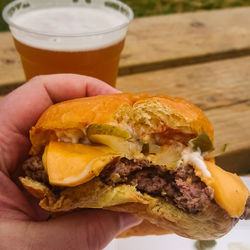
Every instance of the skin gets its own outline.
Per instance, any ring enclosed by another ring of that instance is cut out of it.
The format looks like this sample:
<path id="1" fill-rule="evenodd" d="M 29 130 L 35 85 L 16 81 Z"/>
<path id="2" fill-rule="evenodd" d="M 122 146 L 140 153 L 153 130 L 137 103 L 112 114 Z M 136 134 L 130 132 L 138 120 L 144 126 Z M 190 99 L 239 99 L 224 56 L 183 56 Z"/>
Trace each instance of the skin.
<path id="1" fill-rule="evenodd" d="M 26 192 L 20 184 L 17 177 L 22 175 L 21 165 L 27 157 L 31 145 L 28 138 L 29 130 L 36 122 L 43 111 L 51 105 L 58 102 L 75 98 L 105 94 L 117 93 L 117 90 L 102 82 L 96 79 L 84 76 L 68 74 L 40 76 L 34 78 L 11 93 L 1 100 L 0 105 L 0 214 L 0 249 L 81 249 L 92 250 L 104 248 L 114 237 L 128 228 L 138 224 L 142 221 L 141 220 L 129 214 L 93 209 L 85 209 L 55 218 L 48 220 L 48 213 L 40 208 L 37 201 Z"/>

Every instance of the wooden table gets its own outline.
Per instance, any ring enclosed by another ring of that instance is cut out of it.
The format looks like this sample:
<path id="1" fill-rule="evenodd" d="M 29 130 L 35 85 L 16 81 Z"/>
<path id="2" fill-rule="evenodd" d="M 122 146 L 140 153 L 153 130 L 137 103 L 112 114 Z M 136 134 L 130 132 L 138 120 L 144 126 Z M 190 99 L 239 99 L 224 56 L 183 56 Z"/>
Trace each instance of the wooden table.
<path id="1" fill-rule="evenodd" d="M 223 10 L 142 18 L 135 19 L 130 26 L 125 48 L 122 54 L 117 87 L 123 91 L 138 93 L 142 92 L 155 94 L 162 93 L 170 95 L 183 97 L 200 107 L 214 124 L 215 132 L 215 145 L 219 146 L 228 143 L 228 151 L 217 159 L 218 163 L 228 169 L 236 169 L 240 172 L 250 172 L 250 13 L 250 8 L 236 8 Z M 20 61 L 9 33 L 0 33 L 0 95 L 4 95 L 24 82 L 24 77 Z"/>

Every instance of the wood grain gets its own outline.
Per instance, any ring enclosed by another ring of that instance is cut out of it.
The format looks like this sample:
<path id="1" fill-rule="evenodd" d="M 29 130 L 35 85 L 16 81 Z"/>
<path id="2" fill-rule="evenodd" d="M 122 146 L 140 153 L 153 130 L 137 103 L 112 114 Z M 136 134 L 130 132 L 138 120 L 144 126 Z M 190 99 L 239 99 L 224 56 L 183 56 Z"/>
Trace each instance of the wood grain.
<path id="1" fill-rule="evenodd" d="M 155 17 L 139 18 L 134 20 L 129 29 L 126 46 L 122 57 L 120 73 L 125 74 L 156 69 L 183 65 L 242 55 L 250 54 L 250 7 L 245 8 L 240 8 L 200 12 L 196 13 L 179 14 Z"/>
<path id="2" fill-rule="evenodd" d="M 243 57 L 245 58 L 240 58 L 201 64 L 156 71 L 119 77 L 117 87 L 121 90 L 127 92 L 139 93 L 143 92 L 146 93 L 159 94 L 164 93 L 169 95 L 182 97 L 190 101 L 204 110 L 227 106 L 244 102 L 250 100 L 250 72 L 249 68 L 250 62 L 250 57 Z"/>
<path id="3" fill-rule="evenodd" d="M 12 90 L 17 85 L 15 84 L 21 83 L 25 81 L 25 79 L 20 59 L 16 50 L 14 47 L 14 43 L 11 36 L 9 32 L 3 32 L 1 33 L 0 34 L 0 94 L 5 94 L 9 91 L 7 90 Z"/>
<path id="4" fill-rule="evenodd" d="M 232 105 L 227 107 L 223 107 L 206 111 L 205 112 L 208 117 L 214 125 L 215 135 L 215 146 L 218 147 L 226 143 L 228 145 L 227 148 L 226 153 L 220 156 L 216 159 L 217 164 L 228 170 L 235 172 L 239 174 L 250 173 L 250 131 L 249 127 L 250 121 L 250 101 L 239 104 Z"/>
<path id="5" fill-rule="evenodd" d="M 125 47 L 121 57 L 120 68 L 120 75 L 130 74 L 138 72 L 142 72 L 165 68 L 173 67 L 216 60 L 224 58 L 243 56 L 250 54 L 250 7 L 240 8 L 193 13 L 168 15 L 135 19 L 130 25 Z M 15 50 L 10 34 L 5 32 L 0 34 L 0 85 L 15 84 L 24 82 L 24 76 L 21 67 L 20 60 Z"/>

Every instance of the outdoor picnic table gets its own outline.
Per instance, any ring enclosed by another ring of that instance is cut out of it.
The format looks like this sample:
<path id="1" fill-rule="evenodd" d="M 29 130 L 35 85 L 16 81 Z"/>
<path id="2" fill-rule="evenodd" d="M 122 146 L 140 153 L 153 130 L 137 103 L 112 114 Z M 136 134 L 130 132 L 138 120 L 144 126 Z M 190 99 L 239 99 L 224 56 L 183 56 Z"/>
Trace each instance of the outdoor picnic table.
<path id="1" fill-rule="evenodd" d="M 195 13 L 169 15 L 139 18 L 135 19 L 130 25 L 125 47 L 121 58 L 117 88 L 126 92 L 160 94 L 182 97 L 198 106 L 203 110 L 214 125 L 215 135 L 215 146 L 219 147 L 226 143 L 228 147 L 227 152 L 217 158 L 217 163 L 230 170 L 245 173 L 250 170 L 250 13 L 250 8 L 236 8 L 232 9 L 199 12 Z M 2 96 L 22 84 L 25 80 L 20 61 L 9 32 L 2 32 L 0 36 L 0 92 Z"/>

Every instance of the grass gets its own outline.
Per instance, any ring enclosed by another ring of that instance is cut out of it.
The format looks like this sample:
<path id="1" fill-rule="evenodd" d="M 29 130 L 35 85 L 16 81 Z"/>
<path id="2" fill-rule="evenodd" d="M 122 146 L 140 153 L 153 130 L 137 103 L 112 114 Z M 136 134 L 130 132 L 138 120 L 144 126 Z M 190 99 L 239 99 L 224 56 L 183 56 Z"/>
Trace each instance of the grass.
<path id="1" fill-rule="evenodd" d="M 250 0 L 122 0 L 126 3 L 132 7 L 137 17 L 144 16 L 164 14 L 178 13 L 187 12 L 192 12 L 200 10 L 206 10 L 226 8 L 230 7 L 243 6 L 250 6 Z"/>
<path id="2" fill-rule="evenodd" d="M 8 30 L 7 29 L 8 27 L 6 23 L 3 21 L 2 16 L 1 14 L 0 15 L 0 31 Z M 9 0 L 0 0 L 0 13 L 3 13 L 2 12 L 3 8 L 7 3 L 12 2 Z"/>
<path id="3" fill-rule="evenodd" d="M 250 6 L 250 0 L 121 0 L 131 6 L 134 11 L 136 17 L 155 15 L 163 14 L 178 13 L 185 12 L 189 12 L 201 10 L 207 10 L 224 8 L 240 6 Z M 7 30 L 7 23 L 6 25 L 0 16 L 0 31 Z M 8 3 L 13 0 L 0 0 L 0 12 L 2 12 L 3 7 Z"/>

